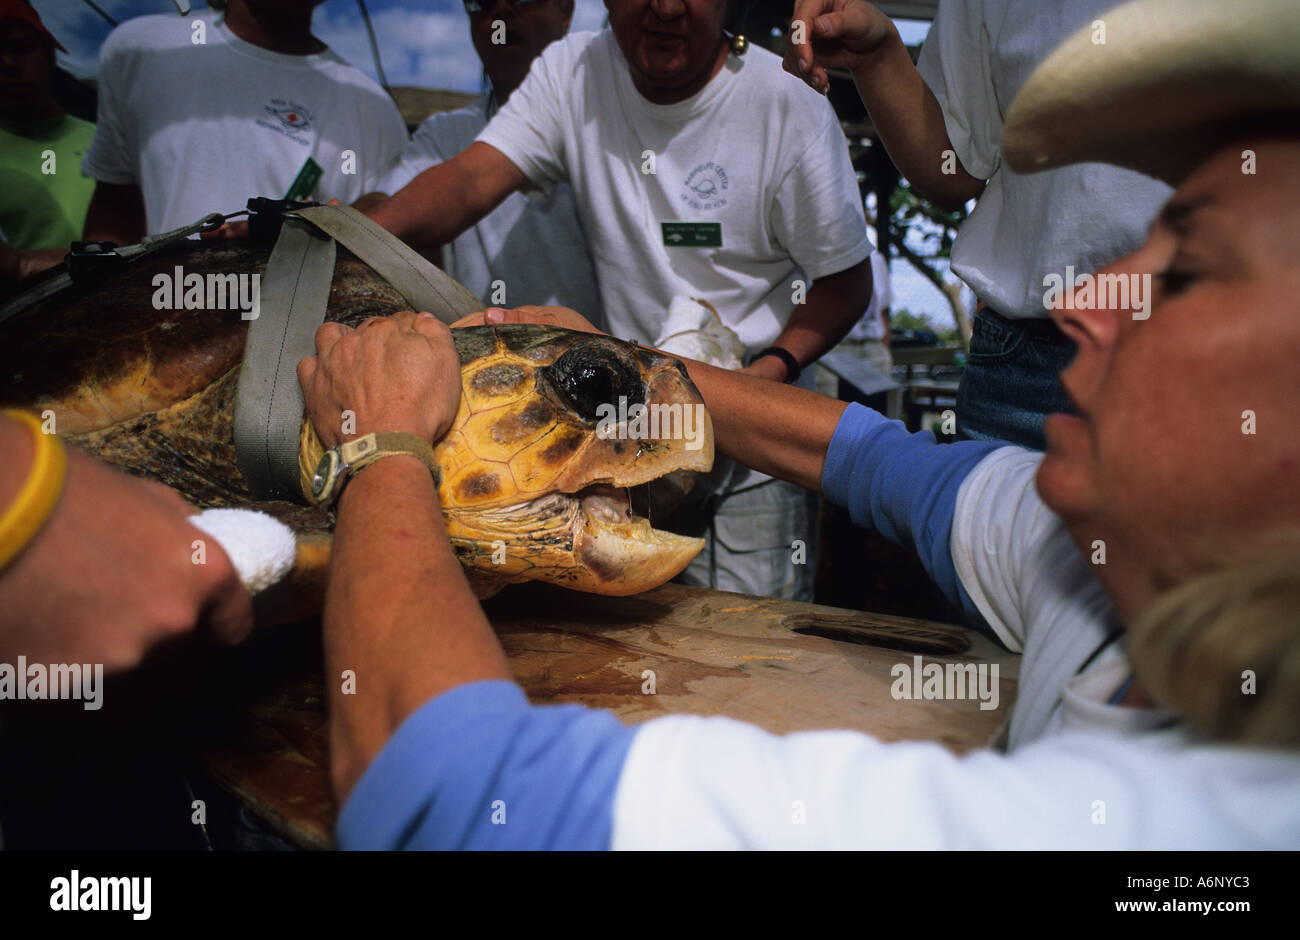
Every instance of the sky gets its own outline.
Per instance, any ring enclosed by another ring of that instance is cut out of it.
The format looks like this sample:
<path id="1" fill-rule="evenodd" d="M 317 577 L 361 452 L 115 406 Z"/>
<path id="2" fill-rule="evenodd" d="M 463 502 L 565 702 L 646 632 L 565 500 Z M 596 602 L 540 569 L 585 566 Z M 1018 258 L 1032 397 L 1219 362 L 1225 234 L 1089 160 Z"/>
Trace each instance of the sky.
<path id="1" fill-rule="evenodd" d="M 390 84 L 475 91 L 480 89 L 482 70 L 468 39 L 468 18 L 460 0 L 366 0 Z M 112 27 L 83 0 L 31 0 L 44 22 L 70 53 L 59 57 L 61 66 L 79 77 L 88 78 L 95 74 L 97 50 Z M 357 3 L 352 0 L 327 0 L 314 11 L 313 32 L 337 52 L 372 77 L 377 78 L 369 45 Z M 146 14 L 179 15 L 173 0 L 95 0 L 96 5 L 118 21 Z M 602 28 L 606 14 L 602 0 L 575 0 L 574 30 Z M 920 42 L 928 24 L 902 22 L 900 26 L 905 42 Z M 206 0 L 189 0 L 195 14 L 206 11 Z"/>
<path id="2" fill-rule="evenodd" d="M 482 89 L 482 69 L 468 38 L 468 17 L 460 0 L 366 0 L 389 83 L 476 92 Z M 48 28 L 69 51 L 59 55 L 60 65 L 81 78 L 95 76 L 98 48 L 113 27 L 82 0 L 31 0 Z M 314 11 L 313 32 L 340 55 L 377 80 L 370 48 L 357 3 L 352 0 L 327 0 Z M 937 325 L 946 326 L 952 321 L 947 305 L 935 289 L 903 261 L 893 263 L 895 307 L 907 307 L 914 313 L 931 315 Z M 151 14 L 179 16 L 174 0 L 95 0 L 95 4 L 119 22 L 132 17 Z M 574 30 L 602 28 L 606 15 L 603 0 L 575 0 Z M 897 21 L 905 43 L 920 43 L 928 29 L 928 23 Z M 206 0 L 189 0 L 195 14 L 206 13 Z"/>
<path id="3" fill-rule="evenodd" d="M 366 0 L 381 52 L 385 71 L 391 84 L 479 91 L 482 69 L 469 41 L 468 22 L 461 0 Z M 70 52 L 59 56 L 61 66 L 82 78 L 94 76 L 98 48 L 112 27 L 82 0 L 31 0 L 48 28 Z M 340 55 L 373 77 L 377 78 L 369 45 L 357 3 L 352 0 L 327 0 L 314 11 L 313 32 Z M 150 14 L 179 15 L 173 0 L 94 0 L 97 5 L 119 22 L 130 17 Z M 574 29 L 598 29 L 604 24 L 605 12 L 602 0 L 575 0 Z M 206 12 L 206 0 L 189 0 L 195 14 Z"/>

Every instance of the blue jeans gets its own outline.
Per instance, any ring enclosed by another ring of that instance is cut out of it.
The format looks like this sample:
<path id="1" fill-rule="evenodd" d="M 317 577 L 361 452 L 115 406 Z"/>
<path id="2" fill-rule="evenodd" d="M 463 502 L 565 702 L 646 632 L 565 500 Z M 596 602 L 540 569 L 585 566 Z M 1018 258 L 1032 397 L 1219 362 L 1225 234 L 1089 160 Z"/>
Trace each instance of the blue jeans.
<path id="1" fill-rule="evenodd" d="M 1043 425 L 1046 415 L 1055 412 L 1074 413 L 1058 378 L 1074 357 L 1076 347 L 1049 318 L 1009 319 L 987 308 L 976 314 L 968 359 L 957 393 L 956 428 L 958 439 L 1003 441 L 1042 451 L 1045 447 Z"/>

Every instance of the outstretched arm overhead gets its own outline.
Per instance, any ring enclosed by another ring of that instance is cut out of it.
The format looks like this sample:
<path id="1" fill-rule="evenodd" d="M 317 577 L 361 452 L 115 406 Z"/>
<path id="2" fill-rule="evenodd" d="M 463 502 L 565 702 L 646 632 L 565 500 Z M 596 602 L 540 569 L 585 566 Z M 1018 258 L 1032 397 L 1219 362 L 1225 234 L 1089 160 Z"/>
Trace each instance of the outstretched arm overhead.
<path id="1" fill-rule="evenodd" d="M 797 0 L 791 22 L 791 37 L 785 48 L 784 68 L 824 93 L 830 86 L 826 68 L 843 68 L 852 71 L 856 87 L 894 163 L 925 197 L 944 209 L 955 209 L 981 193 L 985 184 L 956 163 L 955 172 L 945 173 L 945 154 L 953 149 L 938 99 L 922 79 L 891 19 L 866 0 Z"/>

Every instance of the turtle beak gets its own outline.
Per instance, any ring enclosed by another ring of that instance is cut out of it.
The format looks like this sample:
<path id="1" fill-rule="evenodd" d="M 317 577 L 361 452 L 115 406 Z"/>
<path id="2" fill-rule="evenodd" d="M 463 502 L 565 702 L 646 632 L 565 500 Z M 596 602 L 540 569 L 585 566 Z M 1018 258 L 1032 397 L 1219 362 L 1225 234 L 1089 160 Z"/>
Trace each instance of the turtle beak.
<path id="1" fill-rule="evenodd" d="M 688 537 L 653 529 L 647 519 L 632 519 L 618 524 L 588 515 L 587 522 L 576 549 L 576 557 L 582 563 L 577 575 L 580 582 L 569 585 L 583 591 L 617 596 L 634 594 L 657 587 L 679 574 L 704 547 L 705 539 Z"/>

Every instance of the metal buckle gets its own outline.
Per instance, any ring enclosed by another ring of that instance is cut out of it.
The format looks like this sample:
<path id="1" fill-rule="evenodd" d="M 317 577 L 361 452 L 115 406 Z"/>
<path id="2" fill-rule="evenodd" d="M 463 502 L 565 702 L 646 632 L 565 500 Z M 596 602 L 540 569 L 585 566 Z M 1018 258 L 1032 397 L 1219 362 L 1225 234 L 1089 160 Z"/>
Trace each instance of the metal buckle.
<path id="1" fill-rule="evenodd" d="M 118 253 L 116 243 L 109 241 L 74 241 L 65 259 L 68 274 L 75 285 L 104 277 L 121 269 L 126 265 L 127 259 Z"/>
<path id="2" fill-rule="evenodd" d="M 267 242 L 273 242 L 278 239 L 285 215 L 290 212 L 322 205 L 318 202 L 254 197 L 247 201 L 249 232 L 251 239 Z"/>

